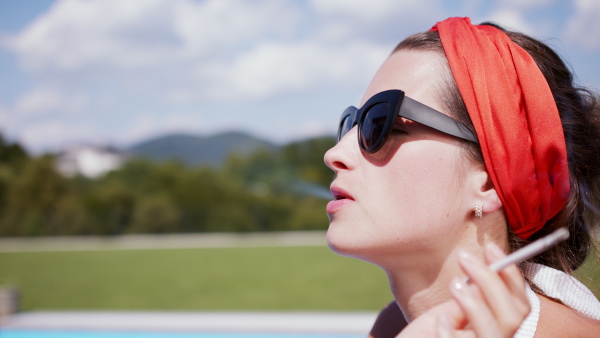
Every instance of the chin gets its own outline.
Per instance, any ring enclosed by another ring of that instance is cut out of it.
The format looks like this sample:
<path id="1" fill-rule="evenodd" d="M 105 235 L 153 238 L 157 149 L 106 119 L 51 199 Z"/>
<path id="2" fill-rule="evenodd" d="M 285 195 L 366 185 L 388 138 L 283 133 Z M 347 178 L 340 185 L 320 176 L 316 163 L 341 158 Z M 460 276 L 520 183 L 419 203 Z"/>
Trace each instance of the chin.
<path id="1" fill-rule="evenodd" d="M 330 224 L 326 237 L 328 247 L 334 252 L 339 255 L 363 260 L 367 260 L 366 256 L 373 252 L 374 248 L 368 245 L 365 236 L 362 236 L 342 230 Z"/>
<path id="2" fill-rule="evenodd" d="M 348 233 L 341 231 L 334 223 L 336 222 L 331 222 L 326 234 L 326 238 L 328 247 L 334 252 L 340 255 L 346 256 L 349 250 L 351 239 Z"/>

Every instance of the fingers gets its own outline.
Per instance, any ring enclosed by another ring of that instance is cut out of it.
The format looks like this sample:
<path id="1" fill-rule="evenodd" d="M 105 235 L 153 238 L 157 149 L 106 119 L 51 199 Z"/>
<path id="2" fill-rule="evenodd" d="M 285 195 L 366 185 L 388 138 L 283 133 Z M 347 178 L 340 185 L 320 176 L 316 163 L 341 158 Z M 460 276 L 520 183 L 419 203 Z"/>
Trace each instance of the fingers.
<path id="1" fill-rule="evenodd" d="M 464 327 L 467 323 L 464 312 L 455 300 L 449 300 L 430 309 L 409 323 L 409 325 L 396 337 L 435 337 L 439 336 L 441 331 L 442 337 L 447 336 L 448 336 L 447 330 L 442 322 L 442 327 L 437 326 L 441 324 L 438 321 L 440 316 L 442 315 L 446 317 L 450 323 L 451 333 L 450 337 L 463 337 L 460 333 L 460 331 L 451 331 L 455 328 Z"/>
<path id="2" fill-rule="evenodd" d="M 501 278 L 511 294 L 520 300 L 513 305 L 518 306 L 524 305 L 524 307 L 519 311 L 529 313 L 530 309 L 530 305 L 525 290 L 525 281 L 520 271 L 517 266 L 513 264 L 499 271 L 498 274 Z M 488 265 L 502 259 L 506 256 L 498 246 L 493 243 L 489 243 L 486 247 L 485 255 L 486 261 Z"/>
<path id="3" fill-rule="evenodd" d="M 428 315 L 438 321 L 440 315 L 444 315 L 449 322 L 451 327 L 458 328 L 464 327 L 468 324 L 468 320 L 465 316 L 463 309 L 461 307 L 456 301 L 451 300 L 440 304 L 428 310 Z M 431 325 L 435 325 L 437 322 L 431 322 Z"/>
<path id="4" fill-rule="evenodd" d="M 527 315 L 530 311 L 530 304 L 526 294 L 525 281 L 521 273 L 516 264 L 513 264 L 497 272 L 507 289 L 509 294 L 513 297 L 511 304 L 513 313 L 515 316 L 514 320 L 520 323 Z M 486 247 L 485 255 L 486 261 L 490 264 L 504 258 L 506 256 L 498 246 L 493 243 L 489 243 Z"/>
<path id="5" fill-rule="evenodd" d="M 467 284 L 455 279 L 451 288 L 454 297 L 461 307 L 478 337 L 512 336 L 518 329 L 529 312 L 529 303 L 525 291 L 525 282 L 515 264 L 498 273 L 489 269 L 485 263 L 473 255 L 462 251 L 459 255 L 459 263 L 472 282 Z M 495 262 L 505 256 L 497 246 L 487 246 L 485 255 L 487 263 Z"/>
<path id="6" fill-rule="evenodd" d="M 500 328 L 496 319 L 495 315 L 491 310 L 485 300 L 477 290 L 475 285 L 470 285 L 462 282 L 458 279 L 455 279 L 451 287 L 451 291 L 454 297 L 464 312 L 472 328 L 477 334 L 478 337 L 500 337 Z"/>
<path id="7" fill-rule="evenodd" d="M 451 323 L 449 318 L 444 314 L 443 314 L 438 317 L 437 324 L 437 330 L 438 338 L 453 338 L 454 336 L 453 331 L 454 329 Z"/>
<path id="8" fill-rule="evenodd" d="M 455 329 L 450 318 L 447 315 L 443 314 L 438 317 L 436 328 L 438 338 L 475 338 L 476 336 L 472 330 L 459 330 Z"/>
<path id="9" fill-rule="evenodd" d="M 512 337 L 518 329 L 529 312 L 530 307 L 525 290 L 525 282 L 518 268 L 514 265 L 508 267 L 499 272 L 491 270 L 488 265 L 506 256 L 497 246 L 490 245 L 485 249 L 485 262 L 471 254 L 465 253 L 459 254 L 459 264 L 472 281 L 466 284 L 464 280 L 456 279 L 452 282 L 451 290 L 454 300 L 443 303 L 429 310 L 412 322 L 401 332 L 400 336 L 412 337 L 417 336 L 437 336 L 442 338 L 457 337 L 477 337 L 481 338 L 502 337 Z"/>

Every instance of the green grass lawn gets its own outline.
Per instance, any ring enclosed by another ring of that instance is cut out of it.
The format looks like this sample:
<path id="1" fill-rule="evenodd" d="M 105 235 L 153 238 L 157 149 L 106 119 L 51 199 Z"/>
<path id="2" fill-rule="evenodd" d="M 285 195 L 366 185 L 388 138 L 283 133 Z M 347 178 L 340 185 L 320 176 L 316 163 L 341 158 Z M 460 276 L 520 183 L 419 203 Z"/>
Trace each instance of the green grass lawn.
<path id="1" fill-rule="evenodd" d="M 268 248 L 245 248 L 111 251 L 0 253 L 0 284 L 17 286 L 22 294 L 22 310 L 61 310 L 72 309 L 95 310 L 334 310 L 379 310 L 392 299 L 385 275 L 379 268 L 365 262 L 338 256 L 325 247 L 272 247 Z M 584 282 L 600 296 L 600 269 L 591 261 L 578 272 Z"/>
<path id="2" fill-rule="evenodd" d="M 111 251 L 0 253 L 0 284 L 17 286 L 22 294 L 22 310 L 56 309 L 183 310 L 378 310 L 392 299 L 385 275 L 382 270 L 365 262 L 338 256 L 325 247 L 273 247 L 269 248 L 247 248 Z"/>
<path id="3" fill-rule="evenodd" d="M 577 270 L 574 274 L 576 276 L 596 295 L 596 297 L 600 299 L 600 252 L 592 251 L 583 266 Z"/>

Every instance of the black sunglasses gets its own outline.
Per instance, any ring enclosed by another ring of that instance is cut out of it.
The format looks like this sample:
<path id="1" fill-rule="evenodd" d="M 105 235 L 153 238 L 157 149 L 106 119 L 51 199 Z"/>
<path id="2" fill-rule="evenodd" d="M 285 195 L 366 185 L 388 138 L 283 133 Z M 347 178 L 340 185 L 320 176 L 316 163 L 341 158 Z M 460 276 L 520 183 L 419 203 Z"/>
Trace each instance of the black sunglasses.
<path id="1" fill-rule="evenodd" d="M 397 116 L 401 116 L 455 137 L 478 143 L 477 137 L 470 132 L 465 125 L 444 114 L 406 96 L 402 90 L 387 90 L 374 95 L 359 109 L 352 106 L 348 107 L 342 114 L 338 131 L 337 142 L 358 123 L 358 138 L 361 149 L 368 153 L 375 153 L 383 146 L 391 131 Z"/>

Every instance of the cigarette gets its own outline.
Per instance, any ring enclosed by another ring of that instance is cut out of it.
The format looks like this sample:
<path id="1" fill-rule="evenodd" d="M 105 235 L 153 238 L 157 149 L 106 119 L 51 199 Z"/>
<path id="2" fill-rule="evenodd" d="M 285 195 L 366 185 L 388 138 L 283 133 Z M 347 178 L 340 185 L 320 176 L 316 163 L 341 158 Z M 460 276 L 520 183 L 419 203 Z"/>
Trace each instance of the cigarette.
<path id="1" fill-rule="evenodd" d="M 490 269 L 497 272 L 512 264 L 517 264 L 535 256 L 547 250 L 557 244 L 569 238 L 569 231 L 565 228 L 559 228 L 558 230 L 529 244 L 500 260 L 489 265 Z M 467 278 L 465 282 L 469 283 L 471 278 Z"/>
<path id="2" fill-rule="evenodd" d="M 569 231 L 565 228 L 559 228 L 559 229 L 548 235 L 514 252 L 503 259 L 489 265 L 489 268 L 495 271 L 499 271 L 512 264 L 517 264 L 535 256 L 547 250 L 557 244 L 569 238 Z"/>

